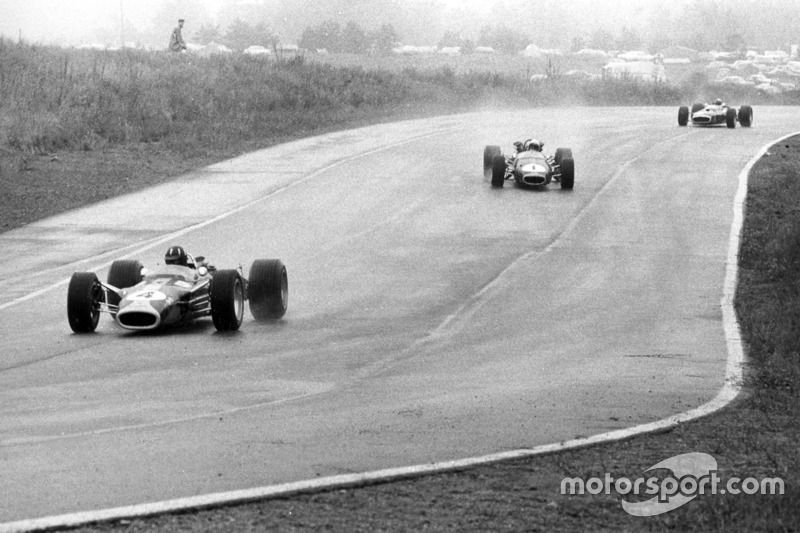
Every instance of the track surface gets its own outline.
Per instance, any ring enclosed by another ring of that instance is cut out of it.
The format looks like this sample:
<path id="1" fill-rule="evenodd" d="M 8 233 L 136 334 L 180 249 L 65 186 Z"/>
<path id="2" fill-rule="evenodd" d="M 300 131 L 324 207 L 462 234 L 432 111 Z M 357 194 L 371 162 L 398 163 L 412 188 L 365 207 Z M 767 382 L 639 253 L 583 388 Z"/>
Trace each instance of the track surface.
<path id="1" fill-rule="evenodd" d="M 473 114 L 385 125 L 299 141 L 222 163 L 142 194 L 126 196 L 0 235 L 0 440 L 0 522 L 161 500 L 352 472 L 454 459 L 566 440 L 660 419 L 708 401 L 722 385 L 727 354 L 719 307 L 737 174 L 764 143 L 800 128 L 800 109 L 756 107 L 753 129 L 678 128 L 673 108 L 596 109 L 592 108 Z M 66 320 L 66 280 L 73 270 L 96 269 L 104 279 L 109 261 L 130 255 L 154 266 L 170 244 L 181 244 L 224 269 L 259 258 L 282 258 L 290 273 L 290 308 L 282 322 L 259 325 L 249 316 L 236 334 L 216 334 L 210 320 L 164 334 L 133 334 L 120 329 L 105 315 L 96 335 L 72 335 Z M 577 163 L 575 191 L 492 189 L 481 171 L 483 146 L 534 136 L 546 142 L 546 151 L 571 147 Z"/>

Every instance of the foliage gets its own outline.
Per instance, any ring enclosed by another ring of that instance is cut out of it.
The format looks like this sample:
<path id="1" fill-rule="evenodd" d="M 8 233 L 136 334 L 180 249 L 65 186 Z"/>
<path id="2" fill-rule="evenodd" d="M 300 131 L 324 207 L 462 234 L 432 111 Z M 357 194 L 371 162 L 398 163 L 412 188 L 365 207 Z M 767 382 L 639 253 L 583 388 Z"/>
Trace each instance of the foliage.
<path id="1" fill-rule="evenodd" d="M 307 27 L 303 32 L 298 43 L 301 48 L 312 50 L 325 49 L 331 52 L 339 51 L 341 48 L 340 40 L 341 28 L 339 24 L 331 20 L 323 22 L 316 26 Z"/>
<path id="2" fill-rule="evenodd" d="M 642 39 L 636 30 L 623 25 L 619 36 L 616 40 L 616 48 L 622 50 L 639 50 L 642 46 Z"/>
<path id="3" fill-rule="evenodd" d="M 614 46 L 614 36 L 607 30 L 601 28 L 595 30 L 592 34 L 589 41 L 589 47 L 593 49 L 604 50 L 611 50 Z"/>
<path id="4" fill-rule="evenodd" d="M 201 44 L 206 45 L 212 42 L 220 42 L 222 39 L 222 35 L 218 25 L 207 24 L 209 25 L 204 24 L 194 34 L 194 38 Z"/>
<path id="5" fill-rule="evenodd" d="M 383 24 L 375 31 L 367 31 L 353 21 L 348 22 L 343 28 L 336 22 L 329 20 L 323 22 L 316 26 L 308 27 L 304 30 L 298 43 L 300 47 L 311 50 L 325 49 L 330 52 L 339 53 L 361 53 L 374 52 L 384 54 L 389 53 L 399 42 L 398 34 L 391 24 Z"/>
<path id="6" fill-rule="evenodd" d="M 462 53 L 470 53 L 474 51 L 475 43 L 470 39 L 466 38 L 458 32 L 452 31 L 446 31 L 439 41 L 437 46 L 440 48 L 453 47 L 459 47 Z"/>
<path id="7" fill-rule="evenodd" d="M 724 42 L 724 49 L 729 51 L 747 52 L 747 46 L 746 42 L 744 38 L 740 33 L 736 33 L 726 35 Z"/>
<path id="8" fill-rule="evenodd" d="M 581 36 L 576 36 L 572 38 L 570 49 L 571 52 L 577 52 L 587 47 L 586 40 Z"/>
<path id="9" fill-rule="evenodd" d="M 504 23 L 494 26 L 483 26 L 480 31 L 480 35 L 478 41 L 478 46 L 487 46 L 501 52 L 511 54 L 516 53 L 524 49 L 531 42 L 529 37 L 511 28 Z"/>
<path id="10" fill-rule="evenodd" d="M 367 33 L 356 23 L 351 21 L 346 24 L 341 33 L 340 38 L 340 50 L 336 50 L 346 53 L 362 53 L 367 51 L 369 47 L 369 43 L 367 37 Z"/>
<path id="11" fill-rule="evenodd" d="M 232 49 L 241 51 L 253 45 L 258 45 L 268 47 L 272 46 L 276 42 L 277 38 L 266 26 L 264 23 L 251 24 L 238 18 L 233 21 L 222 40 L 222 44 L 224 44 Z"/>
<path id="12" fill-rule="evenodd" d="M 390 24 L 382 24 L 377 30 L 370 35 L 371 45 L 376 53 L 385 54 L 391 53 L 392 49 L 396 47 L 400 42 L 400 38 L 394 27 Z"/>

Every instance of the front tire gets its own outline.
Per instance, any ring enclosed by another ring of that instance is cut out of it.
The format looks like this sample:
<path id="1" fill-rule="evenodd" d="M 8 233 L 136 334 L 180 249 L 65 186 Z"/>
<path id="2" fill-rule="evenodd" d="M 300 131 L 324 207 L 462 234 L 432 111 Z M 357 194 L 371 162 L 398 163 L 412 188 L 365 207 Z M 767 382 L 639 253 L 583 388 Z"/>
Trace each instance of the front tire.
<path id="1" fill-rule="evenodd" d="M 564 190 L 572 190 L 574 186 L 574 161 L 571 157 L 569 158 L 562 158 L 560 168 L 561 176 L 561 188 Z"/>
<path id="2" fill-rule="evenodd" d="M 747 105 L 742 105 L 739 110 L 738 117 L 740 124 L 744 127 L 751 127 L 752 123 L 753 115 L 753 111 L 751 106 Z"/>
<path id="3" fill-rule="evenodd" d="M 502 155 L 500 147 L 495 145 L 486 145 L 484 152 L 484 175 L 492 170 L 493 161 L 495 156 Z"/>
<path id="4" fill-rule="evenodd" d="M 691 108 L 691 113 L 692 115 L 698 111 L 704 109 L 705 105 L 701 103 L 694 103 Z"/>
<path id="5" fill-rule="evenodd" d="M 108 284 L 120 289 L 129 288 L 141 282 L 143 266 L 138 260 L 115 260 L 110 266 L 107 279 Z M 107 294 L 107 304 L 114 306 L 118 306 L 121 299 L 119 295 L 110 291 Z M 112 316 L 116 316 L 116 312 L 111 311 Z"/>
<path id="6" fill-rule="evenodd" d="M 250 302 L 250 309 L 255 319 L 261 321 L 279 319 L 286 313 L 288 306 L 288 277 L 286 268 L 282 262 L 276 259 L 268 260 L 255 260 L 250 268 L 248 284 L 248 298 Z"/>
<path id="7" fill-rule="evenodd" d="M 732 129 L 736 127 L 736 109 L 729 108 L 726 112 L 726 124 L 728 128 Z"/>
<path id="8" fill-rule="evenodd" d="M 69 324 L 74 333 L 89 333 L 94 332 L 99 322 L 100 306 L 103 296 L 103 290 L 95 273 L 91 272 L 75 272 L 72 276 L 68 287 L 67 304 L 67 311 Z"/>
<path id="9" fill-rule="evenodd" d="M 504 156 L 500 155 L 493 156 L 492 165 L 492 177 L 491 182 L 492 186 L 502 188 L 504 184 L 507 164 Z"/>
<path id="10" fill-rule="evenodd" d="M 686 106 L 680 106 L 678 113 L 678 125 L 682 127 L 687 126 L 689 118 L 689 108 Z"/>
<path id="11" fill-rule="evenodd" d="M 218 331 L 234 331 L 239 329 L 243 320 L 245 295 L 242 279 L 237 270 L 219 270 L 214 274 L 211 284 L 210 291 L 211 313 L 214 325 Z"/>

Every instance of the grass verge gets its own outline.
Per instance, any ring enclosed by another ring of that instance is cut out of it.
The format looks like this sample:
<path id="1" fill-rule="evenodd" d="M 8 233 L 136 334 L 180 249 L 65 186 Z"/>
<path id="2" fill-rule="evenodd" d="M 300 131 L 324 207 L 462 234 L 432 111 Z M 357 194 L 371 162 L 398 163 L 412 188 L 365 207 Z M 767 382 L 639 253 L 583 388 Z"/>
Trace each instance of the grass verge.
<path id="1" fill-rule="evenodd" d="M 200 511 L 94 525 L 77 529 L 82 532 L 119 531 L 383 531 L 545 531 L 566 532 L 579 530 L 737 532 L 800 530 L 799 484 L 800 460 L 797 444 L 800 434 L 798 384 L 800 337 L 800 162 L 800 137 L 776 144 L 751 172 L 740 256 L 740 278 L 735 305 L 750 357 L 743 396 L 720 412 L 661 433 L 644 435 L 618 442 L 544 456 L 477 467 L 458 472 L 423 477 L 353 489 L 336 490 Z M 784 495 L 706 494 L 671 512 L 646 518 L 629 516 L 622 508 L 619 495 L 561 495 L 560 486 L 564 477 L 640 478 L 650 467 L 670 457 L 691 452 L 710 453 L 717 461 L 719 479 L 780 477 L 785 483 Z"/>

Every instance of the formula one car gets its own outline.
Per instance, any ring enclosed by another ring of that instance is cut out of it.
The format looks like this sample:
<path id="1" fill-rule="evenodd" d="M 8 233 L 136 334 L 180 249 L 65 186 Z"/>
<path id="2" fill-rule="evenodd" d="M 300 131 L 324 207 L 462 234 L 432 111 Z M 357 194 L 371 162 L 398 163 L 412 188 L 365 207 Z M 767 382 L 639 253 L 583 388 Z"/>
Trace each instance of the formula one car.
<path id="1" fill-rule="evenodd" d="M 679 126 L 686 126 L 690 120 L 693 125 L 700 126 L 712 126 L 725 124 L 729 128 L 735 128 L 738 121 L 743 127 L 750 127 L 753 119 L 753 111 L 751 106 L 747 105 L 742 105 L 738 110 L 734 107 L 730 107 L 720 100 L 717 100 L 710 104 L 696 103 L 692 105 L 691 109 L 686 106 L 680 106 L 678 114 L 678 122 Z"/>
<path id="2" fill-rule="evenodd" d="M 493 187 L 503 187 L 505 180 L 513 180 L 519 185 L 525 187 L 544 187 L 553 181 L 560 182 L 561 188 L 569 190 L 573 189 L 574 183 L 574 162 L 570 148 L 558 148 L 553 157 L 547 156 L 541 151 L 543 144 L 534 141 L 533 145 L 515 143 L 516 153 L 507 156 L 503 154 L 499 146 L 487 145 L 484 151 L 484 174 L 491 172 L 491 183 Z"/>
<path id="3" fill-rule="evenodd" d="M 174 325 L 190 323 L 195 319 L 211 315 L 217 331 L 231 331 L 239 329 L 244 316 L 244 301 L 248 299 L 251 312 L 257 320 L 279 319 L 286 313 L 288 302 L 288 281 L 286 269 L 280 260 L 255 260 L 250 268 L 249 279 L 245 279 L 241 265 L 235 269 L 219 270 L 205 265 L 201 256 L 187 266 L 168 264 L 148 272 L 138 260 L 116 260 L 111 265 L 106 283 L 100 281 L 94 272 L 75 272 L 70 279 L 67 298 L 67 311 L 70 328 L 77 333 L 89 333 L 96 330 L 101 312 L 109 313 L 121 327 L 130 330 L 154 330 Z"/>

